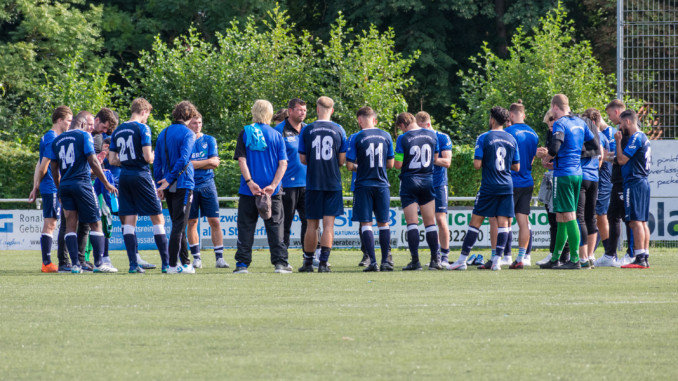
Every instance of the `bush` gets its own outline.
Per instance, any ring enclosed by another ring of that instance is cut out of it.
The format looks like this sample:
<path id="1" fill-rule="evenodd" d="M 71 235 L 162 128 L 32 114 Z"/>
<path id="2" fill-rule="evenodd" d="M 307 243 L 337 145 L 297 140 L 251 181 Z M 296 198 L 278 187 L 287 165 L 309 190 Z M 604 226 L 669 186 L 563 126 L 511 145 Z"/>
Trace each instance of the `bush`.
<path id="1" fill-rule="evenodd" d="M 27 198 L 32 188 L 33 183 L 32 181 L 35 168 L 38 158 L 38 153 L 19 143 L 3 141 L 0 140 L 0 198 Z"/>

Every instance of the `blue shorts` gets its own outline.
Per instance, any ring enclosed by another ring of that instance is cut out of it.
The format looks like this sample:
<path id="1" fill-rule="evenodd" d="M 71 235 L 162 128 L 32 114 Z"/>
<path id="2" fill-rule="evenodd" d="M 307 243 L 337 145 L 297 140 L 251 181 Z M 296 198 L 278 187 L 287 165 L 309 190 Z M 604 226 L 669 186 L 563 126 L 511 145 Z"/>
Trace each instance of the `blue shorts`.
<path id="1" fill-rule="evenodd" d="M 602 188 L 602 183 L 598 182 L 598 200 L 596 200 L 596 214 L 600 216 L 607 214 L 607 211 L 610 207 L 610 197 L 612 194 L 612 184 L 609 184 Z"/>
<path id="2" fill-rule="evenodd" d="M 649 216 L 650 194 L 650 187 L 648 181 L 644 180 L 628 186 L 624 184 L 624 195 L 625 217 L 625 221 L 648 221 Z"/>
<path id="3" fill-rule="evenodd" d="M 434 188 L 435 196 L 435 213 L 448 213 L 448 185 L 442 185 L 442 186 Z"/>
<path id="4" fill-rule="evenodd" d="M 306 211 L 306 219 L 318 220 L 323 219 L 324 216 L 332 216 L 336 217 L 342 215 L 344 212 L 342 195 L 342 191 L 332 191 L 310 190 L 306 189 L 305 205 Z"/>
<path id="5" fill-rule="evenodd" d="M 60 183 L 58 192 L 63 210 L 73 211 L 77 211 L 79 223 L 93 223 L 99 221 L 101 217 L 99 207 L 93 186 L 90 182 L 76 182 Z"/>
<path id="6" fill-rule="evenodd" d="M 474 206 L 472 213 L 476 215 L 487 217 L 496 217 L 500 216 L 507 217 L 515 217 L 514 210 L 513 194 L 498 195 L 485 193 L 479 191 L 477 194 Z"/>
<path id="7" fill-rule="evenodd" d="M 390 202 L 390 193 L 388 187 L 361 187 L 354 190 L 353 205 L 353 210 L 352 221 L 361 222 L 372 222 L 373 211 L 377 222 L 381 223 L 385 223 L 389 221 L 390 210 L 389 206 Z"/>
<path id="8" fill-rule="evenodd" d="M 432 177 L 406 177 L 401 179 L 400 190 L 400 194 L 402 209 L 414 203 L 416 203 L 421 206 L 427 204 L 435 199 L 435 194 L 432 181 Z"/>
<path id="9" fill-rule="evenodd" d="M 42 204 L 43 218 L 59 219 L 60 211 L 60 204 L 58 196 L 56 193 L 50 193 L 48 194 L 41 194 Z"/>
<path id="10" fill-rule="evenodd" d="M 210 183 L 193 190 L 193 199 L 189 215 L 189 219 L 196 219 L 201 216 L 203 217 L 212 218 L 219 217 L 219 205 L 216 187 L 213 179 Z"/>
<path id="11" fill-rule="evenodd" d="M 150 173 L 146 172 L 141 172 L 137 174 L 121 174 L 119 179 L 118 196 L 119 210 L 117 215 L 124 216 L 133 215 L 146 216 L 150 216 L 162 214 L 162 206 L 156 192 L 156 188 Z"/>

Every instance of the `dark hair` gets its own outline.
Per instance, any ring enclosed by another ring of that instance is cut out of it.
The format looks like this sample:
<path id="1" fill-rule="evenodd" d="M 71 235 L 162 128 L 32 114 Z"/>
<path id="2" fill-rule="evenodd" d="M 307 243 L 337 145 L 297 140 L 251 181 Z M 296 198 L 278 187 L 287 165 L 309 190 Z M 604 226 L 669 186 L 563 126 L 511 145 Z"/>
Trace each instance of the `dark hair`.
<path id="1" fill-rule="evenodd" d="M 172 116 L 173 120 L 178 121 L 189 121 L 196 116 L 198 112 L 195 106 L 189 101 L 182 101 L 177 104 L 172 112 Z"/>
<path id="2" fill-rule="evenodd" d="M 288 109 L 293 109 L 298 105 L 305 106 L 306 104 L 306 102 L 301 99 L 297 98 L 293 98 L 289 100 L 287 106 Z"/>
<path id="3" fill-rule="evenodd" d="M 524 107 L 522 99 L 518 99 L 517 102 L 511 104 L 509 108 L 509 111 L 513 113 L 518 112 L 525 112 L 525 107 Z"/>
<path id="4" fill-rule="evenodd" d="M 600 123 L 601 119 L 601 115 L 600 111 L 594 108 L 590 108 L 586 110 L 585 110 L 583 114 L 581 115 L 589 119 L 594 123 L 596 124 Z"/>
<path id="5" fill-rule="evenodd" d="M 357 111 L 356 116 L 359 117 L 376 117 L 376 113 L 372 108 L 368 106 L 364 106 Z"/>
<path id="6" fill-rule="evenodd" d="M 407 112 L 404 112 L 397 115 L 395 123 L 396 123 L 396 126 L 401 125 L 408 126 L 414 123 L 415 123 L 415 118 L 411 113 Z"/>
<path id="7" fill-rule="evenodd" d="M 509 112 L 505 108 L 498 106 L 494 106 L 490 111 L 490 115 L 492 119 L 494 119 L 497 123 L 501 125 L 505 125 L 509 120 Z"/>
<path id="8" fill-rule="evenodd" d="M 108 137 L 103 140 L 103 144 L 109 144 L 110 146 L 111 141 L 111 137 Z"/>
<path id="9" fill-rule="evenodd" d="M 635 123 L 637 123 L 638 119 L 637 115 L 635 111 L 629 109 L 622 112 L 619 117 L 621 118 L 619 119 L 630 120 Z"/>
<path id="10" fill-rule="evenodd" d="M 96 114 L 95 118 L 99 119 L 99 122 L 103 123 L 107 123 L 112 122 L 112 126 L 110 127 L 113 127 L 118 124 L 118 119 L 116 115 L 111 109 L 107 108 L 103 108 Z"/>
<path id="11" fill-rule="evenodd" d="M 83 129 L 83 127 L 86 122 L 88 117 L 92 117 L 93 116 L 90 112 L 86 111 L 80 111 L 72 120 L 69 129 Z"/>
<path id="12" fill-rule="evenodd" d="M 63 106 L 58 106 L 53 112 L 51 117 L 52 121 L 52 124 L 56 124 L 58 120 L 64 119 L 65 118 L 69 115 L 73 115 L 73 114 L 71 110 L 68 106 L 61 105 Z"/>
<path id="13" fill-rule="evenodd" d="M 282 108 L 277 111 L 274 115 L 272 119 L 272 123 L 271 125 L 274 125 L 283 121 L 289 116 L 289 112 L 287 108 Z M 273 122 L 275 122 L 277 123 L 273 123 Z"/>

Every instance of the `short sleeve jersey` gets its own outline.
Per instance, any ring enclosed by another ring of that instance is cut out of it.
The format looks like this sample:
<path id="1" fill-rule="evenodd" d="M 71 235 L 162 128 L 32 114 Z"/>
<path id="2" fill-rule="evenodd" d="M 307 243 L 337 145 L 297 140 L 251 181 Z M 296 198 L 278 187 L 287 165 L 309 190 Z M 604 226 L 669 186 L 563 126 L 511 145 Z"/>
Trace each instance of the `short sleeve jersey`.
<path id="1" fill-rule="evenodd" d="M 117 127 L 111 136 L 110 151 L 117 152 L 120 162 L 121 174 L 125 175 L 127 174 L 132 175 L 144 172 L 150 172 L 148 164 L 143 156 L 143 146 L 151 146 L 151 135 L 150 128 L 146 125 L 135 121 L 124 123 Z"/>
<path id="2" fill-rule="evenodd" d="M 447 185 L 448 177 L 447 168 L 445 167 L 434 165 L 433 174 L 433 186 L 438 187 Z M 438 150 L 439 154 L 445 151 L 451 151 L 452 147 L 452 143 L 450 137 L 446 134 L 436 130 L 436 134 L 438 142 Z"/>
<path id="3" fill-rule="evenodd" d="M 611 182 L 612 163 L 604 161 L 599 168 L 599 182 L 601 186 L 605 186 Z M 606 151 L 611 152 L 610 142 L 608 139 L 606 134 L 602 132 L 599 132 L 599 139 L 601 147 Z"/>
<path id="4" fill-rule="evenodd" d="M 203 134 L 201 137 L 196 139 L 191 157 L 191 161 L 203 161 L 218 156 L 217 146 L 215 138 L 211 136 Z M 206 185 L 210 184 L 210 180 L 214 178 L 214 171 L 211 169 L 194 169 L 194 174 L 195 188 L 199 188 Z"/>
<path id="5" fill-rule="evenodd" d="M 482 176 L 480 192 L 487 194 L 504 195 L 513 193 L 513 184 L 510 169 L 511 165 L 520 162 L 520 156 L 515 138 L 510 134 L 502 130 L 490 131 L 480 135 L 477 139 L 475 147 L 474 159 L 482 160 Z"/>
<path id="6" fill-rule="evenodd" d="M 58 136 L 54 130 L 49 130 L 43 136 L 39 144 L 39 161 L 41 162 L 44 157 L 49 158 L 48 153 L 51 152 L 53 140 Z M 40 194 L 52 194 L 57 192 L 57 190 L 50 170 L 48 169 L 45 175 L 42 179 L 40 183 Z"/>
<path id="7" fill-rule="evenodd" d="M 413 177 L 432 176 L 434 164 L 434 154 L 439 152 L 436 132 L 432 130 L 418 128 L 420 129 L 411 130 L 399 136 L 396 141 L 395 157 L 396 161 L 400 161 L 403 163 L 399 177 L 402 179 Z"/>
<path id="8" fill-rule="evenodd" d="M 394 158 L 393 142 L 389 133 L 377 128 L 369 128 L 361 131 L 351 136 L 346 156 L 347 160 L 358 165 L 355 178 L 355 188 L 370 187 L 390 187 L 387 174 L 387 161 Z"/>
<path id="9" fill-rule="evenodd" d="M 514 187 L 519 188 L 530 187 L 534 185 L 534 181 L 531 173 L 533 160 L 537 149 L 539 140 L 538 136 L 532 128 L 526 124 L 520 123 L 508 127 L 504 130 L 514 137 L 517 143 L 518 150 L 520 157 L 520 171 L 515 171 L 511 170 L 511 175 Z"/>
<path id="10" fill-rule="evenodd" d="M 338 191 L 342 190 L 341 176 L 339 164 L 339 154 L 347 151 L 347 139 L 345 131 L 340 125 L 330 121 L 317 121 L 304 127 L 300 132 L 301 137 L 299 141 L 298 153 L 305 155 L 307 164 L 306 190 Z"/>
<path id="11" fill-rule="evenodd" d="M 83 182 L 91 183 L 91 170 L 87 158 L 95 153 L 94 149 L 92 136 L 83 130 L 75 129 L 63 133 L 54 139 L 49 158 L 57 162 L 61 178 L 60 184 Z"/>
<path id="12" fill-rule="evenodd" d="M 352 141 L 357 135 L 359 133 L 355 133 L 351 135 L 350 135 L 347 140 L 347 159 L 348 161 L 349 150 L 351 149 Z M 351 176 L 350 191 L 353 192 L 355 191 L 356 171 L 351 171 Z"/>
<path id="13" fill-rule="evenodd" d="M 276 126 L 275 130 L 281 134 L 286 148 L 288 160 L 288 165 L 282 180 L 282 184 L 283 188 L 302 187 L 306 187 L 306 177 L 307 169 L 306 165 L 302 164 L 300 160 L 298 151 L 301 129 L 298 133 L 294 127 L 290 126 L 287 119 Z M 305 125 L 302 122 L 301 126 L 302 130 Z"/>
<path id="14" fill-rule="evenodd" d="M 648 178 L 651 165 L 651 148 L 650 143 L 646 135 L 641 131 L 636 131 L 630 138 L 628 143 L 624 149 L 623 154 L 629 158 L 629 161 L 621 167 L 623 180 L 625 186 L 632 185 Z"/>
<path id="15" fill-rule="evenodd" d="M 271 183 L 279 166 L 279 161 L 284 160 L 288 160 L 285 145 L 281 134 L 268 125 L 262 124 L 255 124 L 260 128 L 266 143 L 267 148 L 262 151 L 247 149 L 247 134 L 242 130 L 239 134 L 234 155 L 234 159 L 238 159 L 242 157 L 246 158 L 247 165 L 252 179 L 259 187 L 263 189 Z M 244 195 L 253 196 L 243 176 L 241 175 L 239 194 Z M 272 195 L 278 194 L 281 184 L 278 184 Z"/>
<path id="16" fill-rule="evenodd" d="M 568 115 L 560 118 L 553 125 L 553 134 L 562 133 L 564 139 L 554 160 L 554 177 L 571 176 L 582 176 L 581 157 L 584 142 L 590 141 L 595 138 L 589 128 L 583 120 L 575 116 Z"/>

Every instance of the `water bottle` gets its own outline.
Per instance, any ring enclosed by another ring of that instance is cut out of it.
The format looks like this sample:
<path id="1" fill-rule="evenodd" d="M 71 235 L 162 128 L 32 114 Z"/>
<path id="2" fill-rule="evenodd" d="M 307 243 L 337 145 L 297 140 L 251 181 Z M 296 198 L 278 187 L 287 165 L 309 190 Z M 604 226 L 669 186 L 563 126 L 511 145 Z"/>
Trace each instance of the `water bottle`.
<path id="1" fill-rule="evenodd" d="M 119 211 L 118 198 L 116 194 L 115 193 L 111 193 L 110 195 L 111 201 L 111 211 L 112 213 L 116 213 Z"/>

